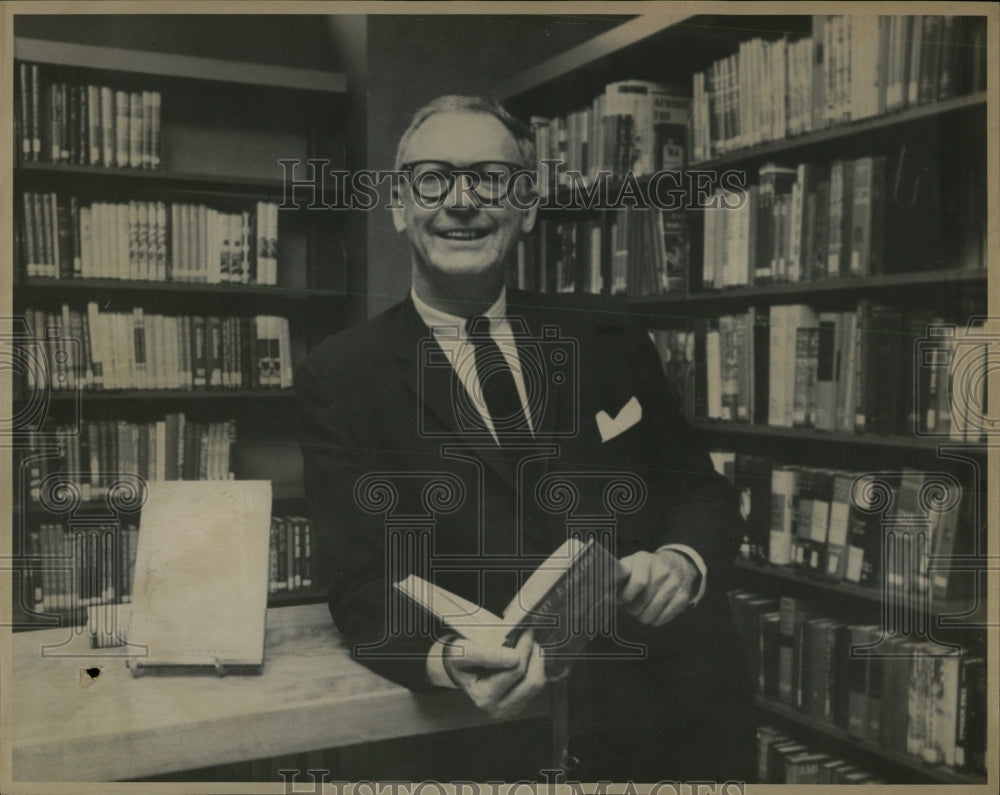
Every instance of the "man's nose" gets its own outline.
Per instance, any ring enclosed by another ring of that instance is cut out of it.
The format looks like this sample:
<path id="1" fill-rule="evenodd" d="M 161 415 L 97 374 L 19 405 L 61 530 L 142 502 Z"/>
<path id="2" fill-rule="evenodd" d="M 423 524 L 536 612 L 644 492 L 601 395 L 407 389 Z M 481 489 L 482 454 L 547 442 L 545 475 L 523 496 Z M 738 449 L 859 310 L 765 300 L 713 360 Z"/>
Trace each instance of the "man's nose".
<path id="1" fill-rule="evenodd" d="M 445 197 L 444 208 L 451 212 L 465 213 L 478 211 L 482 205 L 474 189 L 477 185 L 478 179 L 474 173 L 458 171 L 453 176 L 452 183 Z"/>

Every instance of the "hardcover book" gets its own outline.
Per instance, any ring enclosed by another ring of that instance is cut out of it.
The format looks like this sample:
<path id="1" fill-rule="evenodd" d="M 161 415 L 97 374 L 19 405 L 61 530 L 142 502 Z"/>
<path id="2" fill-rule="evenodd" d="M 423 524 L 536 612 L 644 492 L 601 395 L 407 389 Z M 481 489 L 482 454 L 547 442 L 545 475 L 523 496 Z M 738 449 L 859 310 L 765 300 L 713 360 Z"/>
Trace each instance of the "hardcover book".
<path id="1" fill-rule="evenodd" d="M 147 483 L 147 499 L 141 511 L 131 613 L 127 620 L 125 634 L 130 646 L 146 646 L 145 655 L 131 658 L 128 664 L 135 676 L 147 670 L 158 673 L 202 671 L 260 673 L 263 665 L 264 637 L 268 584 L 271 487 L 270 481 L 176 481 Z"/>
<path id="2" fill-rule="evenodd" d="M 626 577 L 623 565 L 596 542 L 570 538 L 559 547 L 526 581 L 505 609 L 502 616 L 498 616 L 470 601 L 413 574 L 394 584 L 400 592 L 464 638 L 487 645 L 513 647 L 524 631 L 534 629 L 534 640 L 545 648 L 546 676 L 553 680 L 567 671 L 574 656 L 603 628 L 607 627 L 613 614 L 617 586 Z"/>

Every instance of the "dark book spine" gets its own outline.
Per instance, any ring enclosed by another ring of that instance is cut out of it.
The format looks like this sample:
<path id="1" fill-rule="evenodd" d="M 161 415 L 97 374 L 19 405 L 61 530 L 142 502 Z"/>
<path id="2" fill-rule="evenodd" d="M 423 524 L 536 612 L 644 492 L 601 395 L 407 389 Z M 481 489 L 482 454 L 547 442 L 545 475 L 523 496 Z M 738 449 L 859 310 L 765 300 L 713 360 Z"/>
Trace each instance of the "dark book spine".
<path id="1" fill-rule="evenodd" d="M 18 62 L 18 84 L 17 107 L 18 128 L 20 133 L 20 141 L 15 144 L 19 146 L 18 155 L 23 162 L 32 161 L 32 145 L 33 133 L 32 116 L 33 112 L 32 103 L 31 80 L 30 73 L 31 65 L 23 62 Z"/>
<path id="2" fill-rule="evenodd" d="M 859 655 L 852 656 L 851 648 L 858 649 L 867 643 L 868 635 L 866 626 L 851 626 L 850 631 L 850 640 L 848 646 L 848 658 L 846 667 L 848 711 L 847 716 L 847 731 L 850 736 L 862 740 L 867 737 L 869 719 L 868 710 L 868 694 L 870 671 L 870 657 Z"/>
<path id="3" fill-rule="evenodd" d="M 937 97 L 940 64 L 941 60 L 941 39 L 944 17 L 936 15 L 924 15 L 923 20 L 923 37 L 921 45 L 918 102 L 922 104 L 936 101 Z"/>
<path id="4" fill-rule="evenodd" d="M 68 203 L 56 199 L 56 231 L 58 243 L 57 247 L 58 260 L 57 265 L 59 278 L 73 278 L 73 245 L 71 235 L 71 215 Z"/>

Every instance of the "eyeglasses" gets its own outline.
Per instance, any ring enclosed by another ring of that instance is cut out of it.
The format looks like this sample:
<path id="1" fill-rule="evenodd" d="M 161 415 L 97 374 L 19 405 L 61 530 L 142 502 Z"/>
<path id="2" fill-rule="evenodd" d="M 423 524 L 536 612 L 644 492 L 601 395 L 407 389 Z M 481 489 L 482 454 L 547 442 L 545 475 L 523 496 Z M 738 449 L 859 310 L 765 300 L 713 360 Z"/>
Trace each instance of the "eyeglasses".
<path id="1" fill-rule="evenodd" d="M 487 201 L 494 201 L 506 195 L 510 182 L 518 173 L 530 171 L 523 165 L 501 161 L 485 161 L 459 166 L 443 161 L 426 160 L 402 164 L 401 170 L 408 172 L 410 183 L 415 193 L 423 200 L 432 202 L 442 200 L 452 189 L 458 176 L 468 179 L 471 191 L 480 198 Z"/>

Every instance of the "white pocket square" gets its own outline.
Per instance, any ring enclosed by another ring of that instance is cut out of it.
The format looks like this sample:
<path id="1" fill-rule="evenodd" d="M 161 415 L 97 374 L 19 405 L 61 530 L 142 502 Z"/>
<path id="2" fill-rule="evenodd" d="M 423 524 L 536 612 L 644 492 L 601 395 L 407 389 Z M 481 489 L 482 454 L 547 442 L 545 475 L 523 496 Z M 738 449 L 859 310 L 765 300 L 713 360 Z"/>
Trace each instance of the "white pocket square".
<path id="1" fill-rule="evenodd" d="M 640 421 L 642 417 L 642 406 L 634 395 L 622 408 L 614 418 L 610 417 L 604 410 L 598 411 L 595 417 L 602 442 L 606 442 L 616 437 Z"/>

